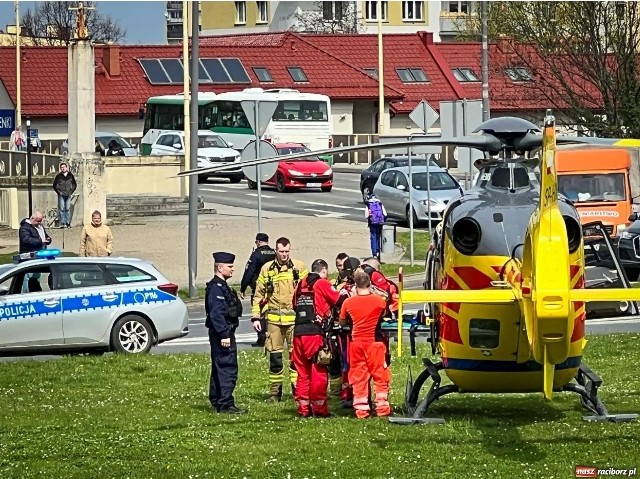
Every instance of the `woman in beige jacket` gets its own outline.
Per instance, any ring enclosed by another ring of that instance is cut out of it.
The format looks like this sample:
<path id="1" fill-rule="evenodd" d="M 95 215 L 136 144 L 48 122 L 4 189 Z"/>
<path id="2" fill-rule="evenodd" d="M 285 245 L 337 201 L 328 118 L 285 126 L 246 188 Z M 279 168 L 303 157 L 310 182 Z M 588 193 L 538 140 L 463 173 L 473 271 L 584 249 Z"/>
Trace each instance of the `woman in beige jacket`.
<path id="1" fill-rule="evenodd" d="M 92 220 L 91 225 L 83 227 L 80 244 L 80 256 L 111 256 L 113 245 L 113 239 L 111 229 L 102 223 L 101 213 L 95 210 L 92 214 Z"/>

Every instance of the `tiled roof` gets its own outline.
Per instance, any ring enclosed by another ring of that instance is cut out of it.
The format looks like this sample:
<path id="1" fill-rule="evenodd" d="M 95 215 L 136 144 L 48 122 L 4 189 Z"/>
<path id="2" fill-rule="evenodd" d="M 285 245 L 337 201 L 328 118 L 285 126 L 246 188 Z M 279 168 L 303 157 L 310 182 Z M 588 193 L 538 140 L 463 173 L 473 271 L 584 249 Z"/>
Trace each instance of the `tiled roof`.
<path id="1" fill-rule="evenodd" d="M 392 102 L 392 108 L 397 112 L 411 112 L 422 99 L 426 99 L 437 110 L 440 101 L 457 100 L 464 96 L 464 90 L 451 74 L 435 44 L 431 43 L 429 34 L 424 31 L 412 34 L 387 34 L 383 36 L 384 84 L 404 93 L 407 97 L 402 101 Z M 300 36 L 360 68 L 378 68 L 378 40 L 376 34 L 332 35 L 301 34 Z M 403 83 L 395 69 L 408 67 L 422 68 L 429 80 L 429 83 Z"/>

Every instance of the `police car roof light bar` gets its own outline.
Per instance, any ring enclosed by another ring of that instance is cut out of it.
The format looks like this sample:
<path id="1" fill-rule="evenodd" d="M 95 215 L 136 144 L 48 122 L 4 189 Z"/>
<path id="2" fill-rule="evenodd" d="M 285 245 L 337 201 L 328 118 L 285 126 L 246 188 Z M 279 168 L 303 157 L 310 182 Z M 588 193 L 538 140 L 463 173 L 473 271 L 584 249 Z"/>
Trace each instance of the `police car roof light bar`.
<path id="1" fill-rule="evenodd" d="M 31 252 L 23 253 L 13 256 L 13 261 L 17 263 L 24 261 L 35 259 L 53 259 L 61 255 L 61 251 L 58 249 L 47 249 L 45 250 L 35 251 Z"/>

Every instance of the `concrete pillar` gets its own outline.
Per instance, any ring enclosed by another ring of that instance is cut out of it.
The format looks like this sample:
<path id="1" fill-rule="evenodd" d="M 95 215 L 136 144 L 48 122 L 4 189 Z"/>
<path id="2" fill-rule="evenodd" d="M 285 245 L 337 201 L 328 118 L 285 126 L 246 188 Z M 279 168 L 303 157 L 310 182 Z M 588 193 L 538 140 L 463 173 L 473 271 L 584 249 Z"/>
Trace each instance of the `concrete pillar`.
<path id="1" fill-rule="evenodd" d="M 74 154 L 71 158 L 71 170 L 75 176 L 77 184 L 76 194 L 78 195 L 77 199 L 72 209 L 72 226 L 82 226 L 90 224 L 93 211 L 97 210 L 101 212 L 103 220 L 106 224 L 107 218 L 106 200 L 107 194 L 106 187 L 105 166 L 105 162 L 99 154 L 91 153 L 85 153 L 81 154 Z"/>
<path id="2" fill-rule="evenodd" d="M 95 151 L 95 80 L 94 49 L 90 41 L 78 41 L 70 44 L 68 48 L 68 125 L 69 151 L 70 155 L 77 153 L 87 153 Z"/>

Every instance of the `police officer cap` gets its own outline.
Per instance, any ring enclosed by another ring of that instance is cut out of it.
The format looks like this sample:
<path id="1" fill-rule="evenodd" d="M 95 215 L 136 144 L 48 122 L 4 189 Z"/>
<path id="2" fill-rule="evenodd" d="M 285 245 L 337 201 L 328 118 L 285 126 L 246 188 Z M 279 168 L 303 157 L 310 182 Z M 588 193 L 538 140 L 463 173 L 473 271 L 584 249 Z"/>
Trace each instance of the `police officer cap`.
<path id="1" fill-rule="evenodd" d="M 258 233 L 255 239 L 256 241 L 267 242 L 269 241 L 269 238 L 267 234 L 265 233 Z"/>
<path id="2" fill-rule="evenodd" d="M 360 266 L 360 262 L 357 258 L 353 257 L 349 257 L 344 261 L 343 266 L 343 273 L 344 277 L 347 277 L 352 275 L 356 269 Z"/>
<path id="3" fill-rule="evenodd" d="M 228 264 L 233 264 L 235 260 L 235 255 L 230 253 L 224 252 L 214 252 L 213 256 L 215 263 Z"/>

